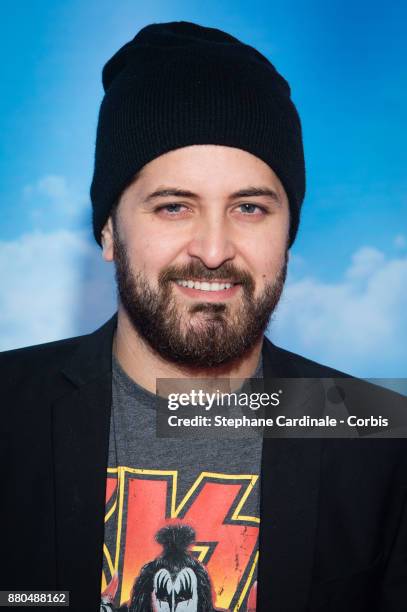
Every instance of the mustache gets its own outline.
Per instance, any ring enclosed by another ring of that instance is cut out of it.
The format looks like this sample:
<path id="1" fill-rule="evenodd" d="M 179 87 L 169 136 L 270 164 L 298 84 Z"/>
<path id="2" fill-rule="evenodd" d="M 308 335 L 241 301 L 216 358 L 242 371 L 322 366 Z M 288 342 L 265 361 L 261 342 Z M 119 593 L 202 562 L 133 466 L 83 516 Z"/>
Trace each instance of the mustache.
<path id="1" fill-rule="evenodd" d="M 250 291 L 254 290 L 254 281 L 251 275 L 246 271 L 239 268 L 230 262 L 226 262 L 217 268 L 207 268 L 201 261 L 193 261 L 188 264 L 176 266 L 169 266 L 160 272 L 158 278 L 158 282 L 160 286 L 166 285 L 167 283 L 181 279 L 188 279 L 199 278 L 200 280 L 209 281 L 230 282 L 243 285 L 243 287 Z"/>

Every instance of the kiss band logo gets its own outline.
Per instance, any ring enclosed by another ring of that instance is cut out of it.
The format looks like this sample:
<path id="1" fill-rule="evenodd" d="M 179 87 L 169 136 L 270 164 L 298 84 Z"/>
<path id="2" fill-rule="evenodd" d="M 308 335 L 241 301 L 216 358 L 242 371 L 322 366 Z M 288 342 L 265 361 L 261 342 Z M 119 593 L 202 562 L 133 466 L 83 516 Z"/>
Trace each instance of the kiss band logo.
<path id="1" fill-rule="evenodd" d="M 175 471 L 145 470 L 120 467 L 108 470 L 106 493 L 106 532 L 115 534 L 108 541 L 115 539 L 115 549 L 104 546 L 104 570 L 102 578 L 102 610 L 137 611 L 194 612 L 236 610 L 253 612 L 256 608 L 256 585 L 254 578 L 258 556 L 257 548 L 259 525 L 259 518 L 244 515 L 244 506 L 259 476 L 252 475 L 230 475 L 202 472 L 177 506 L 177 479 L 179 474 Z"/>

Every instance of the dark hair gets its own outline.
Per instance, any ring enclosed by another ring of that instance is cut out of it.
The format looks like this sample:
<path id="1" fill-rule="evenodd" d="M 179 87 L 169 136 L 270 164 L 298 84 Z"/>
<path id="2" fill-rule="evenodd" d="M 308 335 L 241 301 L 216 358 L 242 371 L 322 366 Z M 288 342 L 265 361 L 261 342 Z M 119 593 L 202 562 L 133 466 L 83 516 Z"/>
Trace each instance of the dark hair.
<path id="1" fill-rule="evenodd" d="M 154 586 L 154 576 L 161 569 L 166 569 L 174 579 L 183 568 L 191 568 L 197 577 L 198 603 L 197 612 L 214 612 L 210 579 L 204 565 L 195 559 L 187 549 L 195 538 L 195 532 L 190 526 L 178 524 L 166 526 L 157 532 L 156 539 L 163 547 L 163 553 L 152 561 L 144 565 L 134 583 L 128 608 L 129 612 L 151 612 L 151 597 Z"/>

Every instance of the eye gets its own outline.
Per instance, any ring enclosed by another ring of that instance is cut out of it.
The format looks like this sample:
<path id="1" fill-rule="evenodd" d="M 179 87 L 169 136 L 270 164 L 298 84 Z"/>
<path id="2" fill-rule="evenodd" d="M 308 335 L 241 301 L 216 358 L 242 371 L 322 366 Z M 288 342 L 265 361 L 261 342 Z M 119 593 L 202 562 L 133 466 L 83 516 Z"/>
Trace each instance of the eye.
<path id="1" fill-rule="evenodd" d="M 158 215 L 170 217 L 183 216 L 188 212 L 188 207 L 183 204 L 175 202 L 176 203 L 170 203 L 162 205 L 156 208 L 155 211 Z"/>
<path id="2" fill-rule="evenodd" d="M 237 207 L 239 211 L 240 212 L 246 215 L 254 216 L 267 214 L 267 210 L 264 208 L 255 204 L 249 203 L 245 203 L 241 204 Z"/>

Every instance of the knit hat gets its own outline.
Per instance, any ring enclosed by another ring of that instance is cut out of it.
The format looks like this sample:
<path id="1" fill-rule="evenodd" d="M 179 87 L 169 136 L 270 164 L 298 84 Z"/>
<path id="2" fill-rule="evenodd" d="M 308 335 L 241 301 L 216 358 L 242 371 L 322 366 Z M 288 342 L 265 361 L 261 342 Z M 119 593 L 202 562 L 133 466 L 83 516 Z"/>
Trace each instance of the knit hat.
<path id="1" fill-rule="evenodd" d="M 136 174 L 144 165 L 168 151 L 187 146 L 201 144 L 211 144 L 235 147 L 253 154 L 269 165 L 280 179 L 288 196 L 290 208 L 290 247 L 294 240 L 298 227 L 301 206 L 305 191 L 305 171 L 300 120 L 291 98 L 289 85 L 268 60 L 256 50 L 223 31 L 186 22 L 172 22 L 146 26 L 129 42 L 122 47 L 104 66 L 102 78 L 105 95 L 101 105 L 97 131 L 94 174 L 91 189 L 94 234 L 97 242 L 101 245 L 101 231 L 114 205 Z"/>

